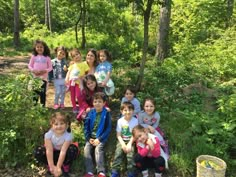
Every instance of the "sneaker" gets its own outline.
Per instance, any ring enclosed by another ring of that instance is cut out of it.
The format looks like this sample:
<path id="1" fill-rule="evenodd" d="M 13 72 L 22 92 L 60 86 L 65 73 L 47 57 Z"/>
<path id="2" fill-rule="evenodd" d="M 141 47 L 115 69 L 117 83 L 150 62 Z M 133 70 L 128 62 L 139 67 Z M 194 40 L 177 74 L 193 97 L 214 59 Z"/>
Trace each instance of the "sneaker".
<path id="1" fill-rule="evenodd" d="M 63 109 L 65 108 L 65 105 L 64 104 L 60 104 L 60 108 Z"/>
<path id="2" fill-rule="evenodd" d="M 54 108 L 55 110 L 59 108 L 59 105 L 58 104 L 54 104 Z"/>
<path id="3" fill-rule="evenodd" d="M 92 174 L 94 173 L 88 173 L 83 176 L 84 177 L 96 177 Z"/>
<path id="4" fill-rule="evenodd" d="M 137 175 L 133 172 L 128 172 L 127 176 L 128 174 L 128 177 L 136 177 Z"/>
<path id="5" fill-rule="evenodd" d="M 119 173 L 117 172 L 112 172 L 111 177 L 119 177 Z"/>
<path id="6" fill-rule="evenodd" d="M 101 172 L 96 176 L 99 177 L 106 177 L 106 175 L 102 172 Z"/>

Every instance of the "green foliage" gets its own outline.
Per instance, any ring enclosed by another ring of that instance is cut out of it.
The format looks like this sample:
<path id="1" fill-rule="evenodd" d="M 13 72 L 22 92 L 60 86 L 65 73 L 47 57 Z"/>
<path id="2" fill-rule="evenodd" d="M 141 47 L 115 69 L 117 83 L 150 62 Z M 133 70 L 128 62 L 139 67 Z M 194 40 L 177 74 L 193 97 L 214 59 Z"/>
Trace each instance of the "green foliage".
<path id="1" fill-rule="evenodd" d="M 42 108 L 40 105 L 32 106 L 34 105 L 32 97 L 34 92 L 28 90 L 28 83 L 32 78 L 23 74 L 19 74 L 16 78 L 9 78 L 1 77 L 1 81 L 0 92 L 1 96 L 0 101 L 1 119 L 0 120 L 0 136 L 1 142 L 0 149 L 1 153 L 0 160 L 1 167 L 8 166 L 12 167 L 20 164 L 25 165 L 30 160 L 32 156 L 31 152 L 32 152 L 34 146 L 39 143 L 40 139 L 39 136 L 42 135 L 43 127 L 45 127 L 46 122 L 45 121 L 48 113 L 46 109 Z M 39 82 L 35 82 L 35 88 L 39 87 Z"/>

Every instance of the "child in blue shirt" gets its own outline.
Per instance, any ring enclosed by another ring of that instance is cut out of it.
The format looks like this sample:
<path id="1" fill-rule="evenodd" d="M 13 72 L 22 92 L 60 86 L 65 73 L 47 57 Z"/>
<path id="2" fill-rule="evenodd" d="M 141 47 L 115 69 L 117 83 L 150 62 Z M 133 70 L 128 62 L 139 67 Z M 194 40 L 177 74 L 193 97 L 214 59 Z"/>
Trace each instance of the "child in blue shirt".
<path id="1" fill-rule="evenodd" d="M 93 100 L 93 104 L 94 108 L 89 112 L 85 119 L 84 127 L 84 131 L 86 142 L 84 149 L 85 164 L 86 168 L 86 173 L 83 177 L 94 177 L 95 170 L 94 169 L 94 164 L 93 162 L 95 161 L 96 165 L 97 177 L 106 177 L 105 173 L 104 162 L 104 150 L 105 144 L 108 139 L 109 135 L 111 131 L 111 116 L 110 114 L 105 107 L 106 101 L 106 96 L 103 92 L 98 92 L 94 94 Z M 94 153 L 95 159 L 94 161 L 92 157 L 93 157 L 92 153 Z"/>

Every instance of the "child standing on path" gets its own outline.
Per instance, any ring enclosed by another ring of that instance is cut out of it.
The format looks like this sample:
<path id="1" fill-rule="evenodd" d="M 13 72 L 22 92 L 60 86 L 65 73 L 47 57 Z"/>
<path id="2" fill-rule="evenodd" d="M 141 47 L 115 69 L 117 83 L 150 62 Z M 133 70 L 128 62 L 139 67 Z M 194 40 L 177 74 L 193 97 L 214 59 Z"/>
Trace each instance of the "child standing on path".
<path id="1" fill-rule="evenodd" d="M 140 125 L 138 125 L 133 128 L 132 133 L 133 137 L 136 142 L 136 144 L 138 152 L 135 156 L 134 158 L 135 160 L 136 166 L 142 173 L 143 177 L 147 177 L 149 176 L 148 171 L 148 169 L 153 168 L 155 169 L 155 177 L 161 177 L 163 172 L 165 168 L 165 160 L 167 164 L 167 159 L 163 151 L 160 146 L 159 140 L 158 139 L 155 135 L 151 134 L 148 133 L 145 128 Z"/>
<path id="2" fill-rule="evenodd" d="M 135 177 L 134 168 L 134 163 L 133 159 L 134 151 L 134 147 L 132 146 L 133 140 L 132 133 L 131 133 L 133 128 L 137 125 L 138 125 L 138 121 L 134 116 L 133 118 L 134 107 L 132 103 L 128 102 L 124 102 L 121 106 L 121 112 L 123 116 L 123 117 L 118 120 L 116 129 L 118 142 L 117 143 L 116 147 L 114 160 L 112 164 L 112 173 L 111 177 L 119 177 L 119 172 L 121 165 L 123 162 L 123 157 L 126 157 L 127 161 L 127 168 L 128 172 L 127 176 L 130 177 Z"/>
<path id="3" fill-rule="evenodd" d="M 69 66 L 68 71 L 66 77 L 66 84 L 67 84 L 71 85 L 69 86 L 71 97 L 71 101 L 73 108 L 73 113 L 77 114 L 78 113 L 78 109 L 76 106 L 76 98 L 79 104 L 79 106 L 81 101 L 80 97 L 82 96 L 80 96 L 82 88 L 82 80 L 89 68 L 87 63 L 82 61 L 82 57 L 80 51 L 77 49 L 73 49 L 70 53 L 72 58 L 74 62 L 73 64 Z"/>
<path id="4" fill-rule="evenodd" d="M 96 49 L 89 49 L 86 56 L 86 61 L 89 67 L 89 70 L 87 74 L 94 74 L 95 72 L 95 70 L 98 64 L 97 53 Z"/>
<path id="5" fill-rule="evenodd" d="M 98 175 L 97 177 L 105 177 L 104 158 L 104 147 L 107 140 L 111 131 L 111 118 L 110 114 L 104 106 L 106 102 L 106 97 L 104 93 L 100 92 L 94 94 L 93 103 L 94 107 L 88 114 L 85 120 L 84 127 L 84 131 L 86 142 L 84 149 L 85 164 L 86 168 L 86 173 L 83 177 L 94 177 L 94 165 L 93 163 L 94 161 L 92 157 L 94 152 L 96 166 L 96 170 Z"/>
<path id="6" fill-rule="evenodd" d="M 42 85 L 40 90 L 35 90 L 36 94 L 39 95 L 40 99 L 40 103 L 45 107 L 46 101 L 46 96 L 47 82 L 48 74 L 52 69 L 52 65 L 50 57 L 50 51 L 47 45 L 44 41 L 38 40 L 37 39 L 34 43 L 32 56 L 28 65 L 29 70 L 30 70 L 35 78 L 40 78 L 42 81 Z M 37 104 L 38 100 L 38 96 L 36 96 L 35 95 L 34 100 Z"/>
<path id="7" fill-rule="evenodd" d="M 112 64 L 110 63 L 111 61 L 111 56 L 109 51 L 105 49 L 98 51 L 98 54 L 99 62 L 98 66 L 97 66 L 94 74 L 96 78 L 99 85 L 99 87 L 103 88 L 105 93 L 109 96 L 113 94 L 115 89 L 114 84 L 110 77 L 111 77 L 112 69 Z"/>
<path id="8" fill-rule="evenodd" d="M 131 102 L 134 106 L 134 116 L 136 116 L 141 110 L 140 103 L 138 99 L 136 97 L 136 91 L 134 87 L 130 85 L 128 85 L 125 90 L 124 92 L 124 96 L 121 101 L 121 104 L 127 101 Z"/>
<path id="9" fill-rule="evenodd" d="M 63 172 L 63 177 L 69 177 L 69 169 L 72 163 L 76 158 L 78 155 L 78 148 L 76 145 L 72 144 L 72 141 L 73 137 L 71 132 L 70 131 L 70 122 L 69 117 L 68 117 L 64 114 L 59 112 L 55 112 L 57 113 L 52 114 L 50 121 L 51 128 L 50 129 L 44 136 L 44 146 L 40 146 L 35 149 L 34 154 L 35 158 L 40 162 L 48 165 L 49 173 L 55 176 L 55 177 L 59 177 Z"/>
<path id="10" fill-rule="evenodd" d="M 53 72 L 53 76 L 55 91 L 54 105 L 54 109 L 58 109 L 59 108 L 64 109 L 65 106 L 64 105 L 65 94 L 66 90 L 65 81 L 68 66 L 66 60 L 68 56 L 68 53 L 66 48 L 62 46 L 55 48 L 56 57 L 57 56 L 56 58 L 52 60 Z"/>

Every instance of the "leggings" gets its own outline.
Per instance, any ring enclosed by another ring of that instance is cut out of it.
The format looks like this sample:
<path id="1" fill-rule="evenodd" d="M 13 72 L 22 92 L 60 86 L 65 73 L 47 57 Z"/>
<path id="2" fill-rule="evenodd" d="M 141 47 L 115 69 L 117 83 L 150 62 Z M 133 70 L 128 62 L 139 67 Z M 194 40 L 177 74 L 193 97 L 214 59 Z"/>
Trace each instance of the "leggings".
<path id="1" fill-rule="evenodd" d="M 43 83 L 40 90 L 35 90 L 34 92 L 36 93 L 33 98 L 33 99 L 36 105 L 38 101 L 38 97 L 40 97 L 40 102 L 43 106 L 44 108 L 46 104 L 46 93 L 47 85 L 47 81 L 43 80 L 42 79 Z"/>
<path id="2" fill-rule="evenodd" d="M 137 168 L 141 171 L 148 170 L 146 169 L 151 168 L 155 169 L 155 173 L 162 173 L 164 171 L 165 167 L 165 161 L 163 157 L 162 156 L 156 157 L 158 158 L 152 157 L 143 157 L 139 154 L 138 153 L 134 156 L 134 160 Z"/>
<path id="3" fill-rule="evenodd" d="M 66 154 L 65 161 L 64 159 L 63 165 L 70 165 L 72 164 L 73 160 L 75 160 L 79 154 L 77 145 L 71 144 L 68 148 Z M 38 162 L 42 163 L 47 165 L 48 164 L 46 154 L 46 148 L 43 146 L 37 146 L 33 153 L 34 155 L 34 156 Z M 56 165 L 60 154 L 60 150 L 54 150 L 53 152 L 53 156 L 54 164 Z"/>

